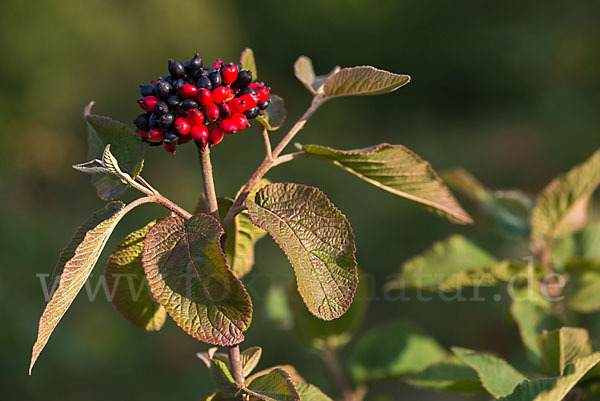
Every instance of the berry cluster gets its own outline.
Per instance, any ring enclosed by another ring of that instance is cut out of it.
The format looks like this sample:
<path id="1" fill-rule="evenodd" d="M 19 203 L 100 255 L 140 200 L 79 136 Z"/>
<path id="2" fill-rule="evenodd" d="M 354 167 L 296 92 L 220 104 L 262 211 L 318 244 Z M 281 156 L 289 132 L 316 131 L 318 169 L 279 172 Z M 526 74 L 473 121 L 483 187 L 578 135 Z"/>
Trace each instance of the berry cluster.
<path id="1" fill-rule="evenodd" d="M 252 70 L 241 70 L 241 64 L 225 64 L 219 59 L 210 67 L 203 67 L 202 58 L 197 54 L 190 60 L 182 64 L 169 58 L 168 67 L 170 75 L 140 86 L 143 98 L 137 102 L 145 112 L 137 116 L 134 123 L 143 141 L 151 146 L 162 145 L 169 152 L 175 154 L 176 144 L 184 144 L 193 139 L 198 147 L 203 150 L 208 145 L 212 147 L 220 142 L 225 134 L 230 135 L 249 127 L 249 120 L 263 114 L 270 103 L 270 89 L 262 83 L 252 83 Z"/>

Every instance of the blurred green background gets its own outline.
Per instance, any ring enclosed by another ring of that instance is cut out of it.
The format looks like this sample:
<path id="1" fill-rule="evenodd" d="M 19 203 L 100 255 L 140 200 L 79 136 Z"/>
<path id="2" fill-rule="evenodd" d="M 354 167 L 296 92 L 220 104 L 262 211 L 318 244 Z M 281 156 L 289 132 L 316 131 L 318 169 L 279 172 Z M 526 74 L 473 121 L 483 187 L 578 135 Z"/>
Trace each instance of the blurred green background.
<path id="1" fill-rule="evenodd" d="M 26 372 L 44 300 L 37 274 L 50 273 L 59 252 L 82 220 L 102 206 L 86 176 L 69 167 L 86 159 L 86 132 L 81 109 L 91 100 L 97 101 L 93 111 L 129 123 L 138 113 L 138 84 L 166 73 L 166 58 L 188 60 L 197 50 L 206 59 L 236 60 L 245 46 L 254 48 L 260 77 L 285 98 L 288 111 L 287 129 L 309 104 L 310 96 L 293 76 L 292 64 L 299 55 L 311 56 L 318 74 L 327 72 L 335 65 L 350 66 L 367 64 L 412 76 L 412 82 L 395 93 L 379 97 L 342 99 L 326 103 L 296 140 L 348 149 L 385 142 L 404 144 L 432 163 L 437 171 L 462 165 L 491 187 L 514 187 L 536 192 L 558 173 L 587 158 L 599 146 L 600 106 L 600 2 L 535 2 L 507 0 L 500 2 L 403 0 L 370 2 L 364 1 L 137 1 L 95 0 L 31 1 L 3 0 L 0 15 L 0 136 L 1 251 L 4 258 L 0 272 L 0 398 L 4 400 L 196 400 L 212 390 L 208 373 L 194 353 L 207 349 L 169 321 L 160 333 L 142 333 L 121 318 L 101 294 L 93 303 L 81 293 L 51 338 L 30 378 Z M 373 276 L 380 296 L 386 277 L 397 272 L 402 261 L 456 231 L 471 236 L 498 255 L 528 256 L 522 245 L 495 237 L 477 211 L 465 204 L 479 222 L 473 227 L 458 227 L 319 161 L 301 160 L 272 171 L 268 177 L 319 186 L 351 221 L 356 235 L 358 265 Z M 517 329 L 509 321 L 504 303 L 389 302 L 373 299 L 364 327 L 398 318 L 414 319 L 445 346 L 457 345 L 492 350 L 512 359 L 521 359 Z M 280 249 L 267 238 L 258 243 L 256 267 L 244 281 L 254 289 L 255 316 L 246 343 L 266 348 L 260 367 L 292 362 L 306 378 L 336 396 L 337 390 L 317 355 L 298 346 L 282 332 L 271 327 L 264 308 L 264 296 L 270 282 L 290 282 L 293 273 Z M 148 150 L 143 175 L 166 195 L 191 210 L 201 187 L 194 146 L 183 146 L 174 158 L 159 148 Z M 255 127 L 234 139 L 228 138 L 213 151 L 217 193 L 232 196 L 263 158 L 263 144 Z M 454 400 L 466 398 L 418 391 L 390 380 L 374 387 L 367 398 L 373 401 L 387 392 L 393 399 Z M 164 211 L 156 206 L 144 206 L 125 218 L 106 248 L 109 252 L 121 237 Z M 105 254 L 92 277 L 92 286 L 103 273 Z"/>

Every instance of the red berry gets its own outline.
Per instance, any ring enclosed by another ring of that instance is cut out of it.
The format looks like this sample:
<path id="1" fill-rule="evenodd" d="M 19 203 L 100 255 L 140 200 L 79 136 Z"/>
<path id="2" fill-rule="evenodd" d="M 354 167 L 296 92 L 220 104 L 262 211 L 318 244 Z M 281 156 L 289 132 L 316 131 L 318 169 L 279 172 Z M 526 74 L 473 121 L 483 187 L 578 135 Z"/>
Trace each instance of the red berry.
<path id="1" fill-rule="evenodd" d="M 236 125 L 238 129 L 238 131 L 244 130 L 246 128 L 250 125 L 246 116 L 242 113 L 234 113 L 231 117 L 231 121 L 233 121 Z"/>
<path id="2" fill-rule="evenodd" d="M 229 64 L 229 65 L 223 68 L 221 72 L 222 80 L 223 83 L 233 83 L 237 78 L 239 70 L 238 69 L 235 65 L 231 64 Z"/>
<path id="3" fill-rule="evenodd" d="M 229 103 L 232 112 L 235 113 L 242 113 L 247 110 L 244 100 L 243 100 L 239 98 L 233 98 Z"/>
<path id="4" fill-rule="evenodd" d="M 259 99 L 258 95 L 255 95 L 251 93 L 249 93 L 240 97 L 244 102 L 247 110 L 251 109 L 257 106 L 259 102 Z"/>
<path id="5" fill-rule="evenodd" d="M 154 96 L 147 96 L 139 100 L 138 103 L 143 110 L 154 112 L 155 110 L 156 102 L 157 104 L 160 100 L 160 99 Z"/>
<path id="6" fill-rule="evenodd" d="M 262 82 L 255 82 L 250 84 L 247 86 L 253 89 L 260 88 L 258 87 L 264 86 L 264 83 Z"/>
<path id="7" fill-rule="evenodd" d="M 219 103 L 226 102 L 230 100 L 234 97 L 234 93 L 232 89 L 228 87 L 224 86 L 219 86 L 212 91 L 213 99 L 214 103 Z"/>
<path id="8" fill-rule="evenodd" d="M 181 135 L 186 135 L 190 132 L 191 126 L 190 121 L 187 119 L 183 117 L 179 117 L 175 120 L 174 124 L 175 130 Z"/>
<path id="9" fill-rule="evenodd" d="M 187 118 L 192 125 L 196 125 L 201 124 L 204 122 L 204 115 L 200 110 L 196 109 L 191 109 L 187 111 Z"/>
<path id="10" fill-rule="evenodd" d="M 263 87 L 256 88 L 255 90 L 259 97 L 259 103 L 263 103 L 267 101 L 269 99 L 270 93 L 270 88 L 266 87 L 263 86 Z"/>
<path id="11" fill-rule="evenodd" d="M 137 131 L 135 132 L 137 132 L 143 137 L 147 137 L 149 131 L 144 131 L 139 129 L 139 128 L 135 130 Z"/>
<path id="12" fill-rule="evenodd" d="M 206 106 L 210 105 L 213 101 L 213 95 L 211 91 L 207 89 L 203 88 L 202 88 L 198 90 L 197 95 L 197 99 L 200 104 L 204 106 Z"/>
<path id="13" fill-rule="evenodd" d="M 198 89 L 193 85 L 189 84 L 185 84 L 181 86 L 179 90 L 179 94 L 182 98 L 187 99 L 191 99 L 195 98 L 198 91 Z"/>
<path id="14" fill-rule="evenodd" d="M 208 138 L 208 142 L 211 147 L 214 146 L 220 142 L 221 142 L 224 136 L 224 133 L 219 127 L 215 126 L 210 130 Z"/>
<path id="15" fill-rule="evenodd" d="M 160 143 L 163 139 L 165 134 L 165 130 L 159 129 L 156 129 L 152 130 L 148 133 L 147 138 L 150 142 Z"/>
<path id="16" fill-rule="evenodd" d="M 219 58 L 218 57 L 214 63 L 213 63 L 212 67 L 215 68 L 219 68 L 223 65 L 223 61 Z"/>
<path id="17" fill-rule="evenodd" d="M 180 136 L 177 143 L 181 145 L 182 145 L 192 140 L 192 139 L 191 135 Z"/>
<path id="18" fill-rule="evenodd" d="M 219 127 L 224 133 L 230 135 L 235 134 L 238 130 L 238 125 L 231 119 L 225 119 L 220 122 Z"/>
<path id="19" fill-rule="evenodd" d="M 216 121 L 219 117 L 220 112 L 219 108 L 215 103 L 208 105 L 206 109 L 206 117 L 211 121 Z"/>
<path id="20" fill-rule="evenodd" d="M 208 139 L 209 135 L 209 133 L 207 128 L 204 124 L 200 124 L 198 125 L 194 125 L 191 130 L 191 136 L 195 141 L 200 142 L 204 142 Z"/>
<path id="21" fill-rule="evenodd" d="M 166 151 L 174 155 L 175 153 L 176 155 L 176 146 L 173 144 L 171 144 L 163 143 L 163 146 Z"/>

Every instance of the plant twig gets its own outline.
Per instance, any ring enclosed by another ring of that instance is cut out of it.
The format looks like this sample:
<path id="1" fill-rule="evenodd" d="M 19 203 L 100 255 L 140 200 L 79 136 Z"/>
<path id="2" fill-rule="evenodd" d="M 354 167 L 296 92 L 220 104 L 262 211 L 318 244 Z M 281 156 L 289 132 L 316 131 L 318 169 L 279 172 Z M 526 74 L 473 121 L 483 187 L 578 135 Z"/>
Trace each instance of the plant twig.
<path id="1" fill-rule="evenodd" d="M 334 348 L 327 347 L 322 351 L 321 355 L 323 360 L 331 372 L 338 387 L 342 393 L 344 401 L 355 401 L 354 393 L 352 389 L 346 376 L 346 374 Z"/>
<path id="2" fill-rule="evenodd" d="M 147 195 L 148 199 L 165 207 L 172 211 L 186 220 L 193 216 L 187 211 L 183 208 L 162 195 L 155 189 L 148 184 L 140 175 L 136 177 L 135 182 L 128 174 L 124 174 L 122 177 L 128 184 L 143 193 Z"/>
<path id="3" fill-rule="evenodd" d="M 272 167 L 285 163 L 298 158 L 306 157 L 307 153 L 303 151 L 298 151 L 300 152 L 296 152 L 283 155 L 276 158 L 273 162 Z"/>
<path id="4" fill-rule="evenodd" d="M 220 220 L 219 216 L 217 199 L 212 171 L 212 166 L 210 158 L 210 148 L 206 147 L 203 151 L 198 148 L 198 153 L 201 165 L 202 180 L 203 180 L 204 195 L 207 214 L 211 215 L 218 220 Z"/>
<path id="5" fill-rule="evenodd" d="M 262 133 L 265 145 L 266 154 L 266 158 L 273 160 L 271 144 L 268 131 L 265 127 L 262 127 Z"/>
<path id="6" fill-rule="evenodd" d="M 244 381 L 243 370 L 240 354 L 239 343 L 238 345 L 227 347 L 230 364 L 232 370 L 232 374 L 235 381 L 241 386 L 245 385 Z"/>
<path id="7" fill-rule="evenodd" d="M 222 223 L 223 227 L 225 231 L 234 219 L 236 213 L 239 213 L 240 208 L 253 188 L 259 181 L 273 166 L 289 160 L 284 155 L 284 160 L 276 164 L 279 155 L 295 136 L 304 126 L 308 120 L 315 112 L 328 98 L 318 94 L 313 100 L 312 104 L 288 132 L 277 146 L 272 150 L 271 155 L 267 154 L 263 161 L 245 185 L 232 206 L 228 211 Z"/>

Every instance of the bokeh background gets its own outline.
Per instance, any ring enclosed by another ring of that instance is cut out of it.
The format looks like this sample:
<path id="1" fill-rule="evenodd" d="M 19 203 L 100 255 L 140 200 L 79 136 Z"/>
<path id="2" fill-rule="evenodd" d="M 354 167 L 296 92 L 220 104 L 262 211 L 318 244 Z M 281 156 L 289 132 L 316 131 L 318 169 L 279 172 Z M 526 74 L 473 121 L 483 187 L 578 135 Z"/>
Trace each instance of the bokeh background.
<path id="1" fill-rule="evenodd" d="M 2 265 L 0 272 L 0 398 L 4 400 L 194 400 L 212 391 L 207 372 L 194 353 L 206 349 L 169 321 L 160 333 L 142 333 L 125 321 L 101 294 L 93 302 L 80 294 L 53 335 L 30 378 L 26 373 L 44 299 L 37 274 L 50 273 L 58 254 L 78 224 L 102 205 L 86 177 L 69 167 L 86 159 L 86 130 L 82 116 L 83 105 L 95 99 L 94 112 L 129 123 L 137 113 L 138 84 L 164 74 L 168 57 L 187 61 L 197 50 L 206 59 L 236 60 L 245 46 L 255 49 L 259 75 L 287 102 L 287 129 L 309 104 L 310 96 L 293 75 L 292 64 L 300 54 L 312 57 L 317 73 L 326 73 L 334 66 L 371 65 L 412 76 L 412 82 L 395 93 L 379 97 L 341 99 L 327 103 L 308 124 L 297 141 L 354 149 L 386 141 L 405 145 L 432 163 L 438 171 L 463 165 L 491 187 L 538 191 L 554 176 L 588 157 L 600 144 L 600 2 L 589 0 L 567 3 L 506 0 L 501 2 L 397 0 L 381 1 L 229 1 L 3 0 L 0 15 L 0 222 Z M 355 229 L 359 266 L 373 277 L 380 295 L 386 277 L 397 272 L 402 261 L 452 233 L 468 234 L 497 255 L 527 256 L 528 250 L 517 242 L 497 238 L 472 206 L 464 203 L 479 223 L 472 227 L 458 227 L 319 161 L 300 160 L 272 171 L 269 178 L 318 185 L 347 216 Z M 363 328 L 400 318 L 415 320 L 445 346 L 458 345 L 495 351 L 512 360 L 522 359 L 517 330 L 508 320 L 506 303 L 389 302 L 373 299 Z M 271 282 L 289 282 L 293 273 L 281 251 L 267 237 L 258 244 L 255 270 L 244 280 L 254 284 L 255 317 L 246 342 L 266 348 L 260 367 L 292 362 L 306 378 L 334 396 L 338 392 L 317 354 L 296 345 L 288 336 L 268 322 L 263 297 Z M 165 194 L 191 210 L 201 187 L 194 146 L 183 146 L 174 158 L 156 147 L 147 152 L 143 175 Z M 264 156 L 259 130 L 254 128 L 237 137 L 227 138 L 213 153 L 218 194 L 233 195 Z M 393 399 L 447 400 L 476 399 L 413 390 L 398 382 L 388 381 L 373 387 L 367 399 L 376 400 L 386 394 Z M 162 212 L 158 206 L 145 206 L 126 217 L 107 246 L 108 251 L 126 234 Z M 92 285 L 103 273 L 105 254 L 95 270 Z"/>

